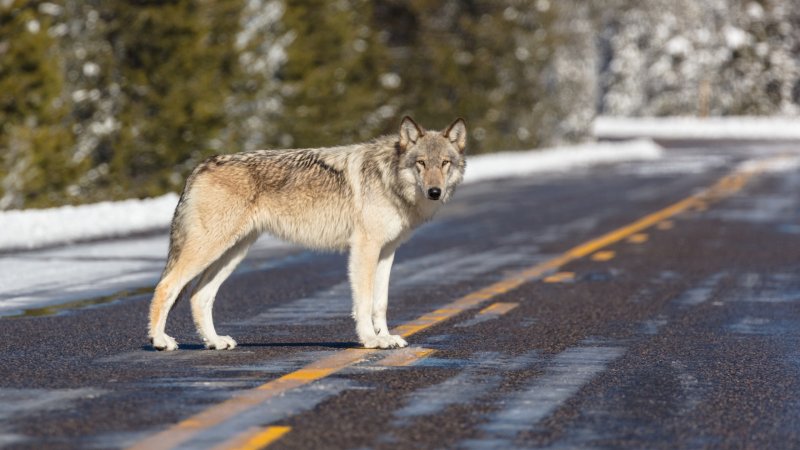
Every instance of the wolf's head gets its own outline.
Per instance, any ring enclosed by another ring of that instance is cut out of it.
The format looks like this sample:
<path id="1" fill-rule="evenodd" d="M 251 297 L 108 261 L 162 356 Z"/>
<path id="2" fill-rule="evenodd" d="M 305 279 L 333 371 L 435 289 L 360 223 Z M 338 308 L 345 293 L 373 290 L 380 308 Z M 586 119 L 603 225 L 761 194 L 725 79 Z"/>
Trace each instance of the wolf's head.
<path id="1" fill-rule="evenodd" d="M 466 126 L 464 120 L 459 118 L 443 131 L 427 131 L 406 115 L 401 122 L 399 136 L 400 165 L 399 169 L 401 178 L 407 185 L 404 194 L 409 199 L 421 196 L 430 201 L 447 201 L 454 191 L 456 185 L 462 181 L 466 164 L 464 158 L 466 146 Z"/>

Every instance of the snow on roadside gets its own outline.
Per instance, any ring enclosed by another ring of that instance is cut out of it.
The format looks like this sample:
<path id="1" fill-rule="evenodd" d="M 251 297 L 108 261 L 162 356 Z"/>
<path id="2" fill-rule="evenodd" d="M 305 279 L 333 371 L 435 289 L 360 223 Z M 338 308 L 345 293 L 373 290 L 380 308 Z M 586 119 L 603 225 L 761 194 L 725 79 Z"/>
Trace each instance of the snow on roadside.
<path id="1" fill-rule="evenodd" d="M 753 160 L 748 160 L 744 161 L 738 165 L 738 170 L 741 172 L 764 172 L 768 173 L 795 172 L 800 168 L 800 155 L 785 154 L 764 160 L 759 159 Z"/>
<path id="2" fill-rule="evenodd" d="M 103 202 L 85 205 L 31 210 L 15 210 L 0 212 L 0 251 L 4 250 L 27 249 L 82 240 L 122 236 L 168 227 L 179 196 L 173 193 L 158 197 L 139 200 L 135 199 L 115 202 Z"/>
<path id="3" fill-rule="evenodd" d="M 793 140 L 800 139 L 800 117 L 711 117 L 707 118 L 687 117 L 662 117 L 638 118 L 600 116 L 596 118 L 593 124 L 593 135 L 599 139 L 628 139 L 635 138 L 670 139 L 738 139 L 761 140 Z"/>
<path id="4" fill-rule="evenodd" d="M 520 177 L 543 172 L 566 172 L 581 167 L 627 161 L 650 160 L 659 159 L 662 155 L 662 148 L 649 139 L 639 139 L 631 141 L 591 143 L 566 147 L 530 151 L 512 152 L 504 152 L 473 156 L 467 158 L 467 167 L 464 183 L 470 183 L 495 178 Z"/>
<path id="5" fill-rule="evenodd" d="M 131 200 L 35 210 L 19 210 L 0 212 L 0 251 L 27 249 L 86 240 L 121 236 L 168 228 L 173 212 L 178 200 L 178 195 L 171 193 L 159 197 L 140 200 Z M 661 148 L 649 140 L 637 140 L 629 142 L 599 143 L 540 150 L 496 153 L 469 157 L 465 184 L 493 178 L 518 177 L 538 172 L 561 172 L 597 164 L 626 161 L 658 159 L 661 155 Z"/>

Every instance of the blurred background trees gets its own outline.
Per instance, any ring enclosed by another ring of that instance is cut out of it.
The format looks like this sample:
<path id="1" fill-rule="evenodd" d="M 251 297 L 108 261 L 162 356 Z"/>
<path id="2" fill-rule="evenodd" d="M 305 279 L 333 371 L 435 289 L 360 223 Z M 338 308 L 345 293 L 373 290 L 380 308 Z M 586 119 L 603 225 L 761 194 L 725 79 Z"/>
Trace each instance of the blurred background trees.
<path id="1" fill-rule="evenodd" d="M 210 154 L 267 148 L 324 146 L 356 142 L 394 131 L 401 115 L 410 114 L 429 127 L 443 127 L 458 115 L 468 119 L 472 153 L 531 148 L 584 139 L 595 114 L 652 115 L 798 114 L 800 104 L 800 13 L 793 0 L 640 0 L 561 1 L 351 0 L 196 0 L 154 1 L 72 0 L 50 1 L 0 0 L 0 209 L 35 207 L 155 195 L 179 189 L 191 168 Z"/>
<path id="2" fill-rule="evenodd" d="M 793 0 L 707 0 L 700 2 L 692 0 L 604 0 L 603 6 L 597 8 L 596 21 L 603 65 L 598 72 L 601 87 L 599 113 L 623 115 L 733 115 L 798 114 L 800 107 L 800 4 Z"/>

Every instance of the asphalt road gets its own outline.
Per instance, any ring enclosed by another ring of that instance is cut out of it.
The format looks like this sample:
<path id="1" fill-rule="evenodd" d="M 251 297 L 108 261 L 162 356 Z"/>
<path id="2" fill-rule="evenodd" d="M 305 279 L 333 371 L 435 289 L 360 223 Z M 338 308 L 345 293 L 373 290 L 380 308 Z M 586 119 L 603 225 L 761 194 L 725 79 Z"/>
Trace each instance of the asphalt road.
<path id="1" fill-rule="evenodd" d="M 669 151 L 663 160 L 465 186 L 435 221 L 423 228 L 397 254 L 390 292 L 389 321 L 408 337 L 409 349 L 380 351 L 359 350 L 354 342 L 344 255 L 318 255 L 297 249 L 279 254 L 258 253 L 222 287 L 214 312 L 218 331 L 236 338 L 240 346 L 232 351 L 205 351 L 194 332 L 185 300 L 171 313 L 168 332 L 182 344 L 179 352 L 157 353 L 146 344 L 145 331 L 149 294 L 74 304 L 43 316 L 0 318 L 0 447 L 17 448 L 288 448 L 297 449 L 470 448 L 800 448 L 800 189 L 799 144 L 727 144 L 687 145 Z"/>

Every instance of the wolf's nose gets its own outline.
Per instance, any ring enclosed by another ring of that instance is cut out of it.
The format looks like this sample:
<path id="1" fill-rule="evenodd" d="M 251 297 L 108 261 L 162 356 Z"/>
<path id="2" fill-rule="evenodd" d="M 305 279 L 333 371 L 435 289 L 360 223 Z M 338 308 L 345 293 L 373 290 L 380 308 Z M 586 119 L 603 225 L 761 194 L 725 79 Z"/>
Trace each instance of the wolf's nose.
<path id="1" fill-rule="evenodd" d="M 440 198 L 441 194 L 441 189 L 436 187 L 435 187 L 428 189 L 428 197 L 433 200 L 437 200 Z"/>

